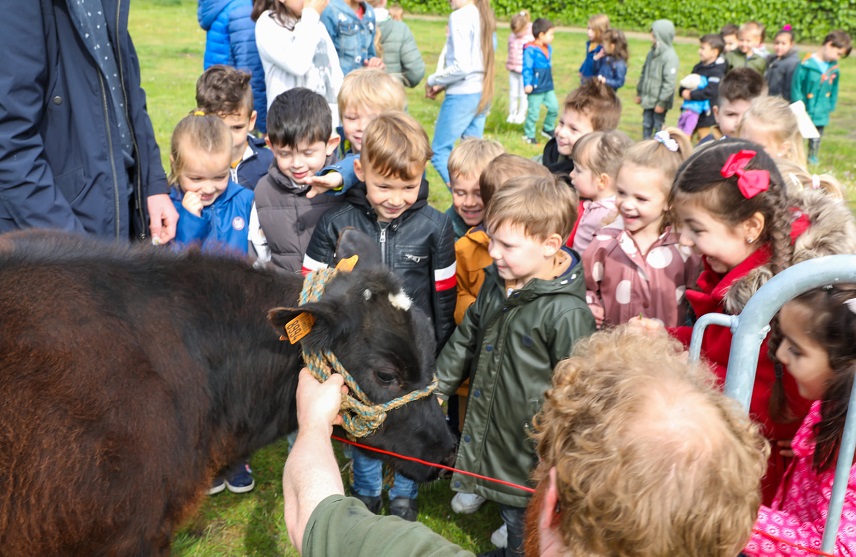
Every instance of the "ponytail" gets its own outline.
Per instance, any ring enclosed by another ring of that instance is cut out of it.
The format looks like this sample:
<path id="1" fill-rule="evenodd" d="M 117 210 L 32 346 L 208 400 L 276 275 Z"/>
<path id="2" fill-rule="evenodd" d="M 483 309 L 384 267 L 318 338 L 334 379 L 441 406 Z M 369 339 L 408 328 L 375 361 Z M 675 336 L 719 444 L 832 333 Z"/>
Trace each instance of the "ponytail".
<path id="1" fill-rule="evenodd" d="M 475 0 L 475 4 L 478 9 L 481 29 L 480 38 L 480 43 L 484 72 L 482 92 L 477 109 L 477 114 L 483 113 L 489 106 L 492 100 L 494 89 L 494 73 L 495 67 L 494 40 L 496 25 L 494 13 L 490 5 L 490 0 Z"/>

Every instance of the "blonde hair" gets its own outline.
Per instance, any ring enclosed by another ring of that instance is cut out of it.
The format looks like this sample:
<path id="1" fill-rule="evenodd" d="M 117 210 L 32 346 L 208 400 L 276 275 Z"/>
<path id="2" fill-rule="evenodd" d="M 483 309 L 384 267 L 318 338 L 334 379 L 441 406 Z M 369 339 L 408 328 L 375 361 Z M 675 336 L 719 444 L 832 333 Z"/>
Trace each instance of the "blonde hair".
<path id="1" fill-rule="evenodd" d="M 495 60 L 493 40 L 496 29 L 496 25 L 494 13 L 490 5 L 490 0 L 473 0 L 479 12 L 480 26 L 480 46 L 482 54 L 482 60 L 484 69 L 482 91 L 477 108 L 477 114 L 480 114 L 486 110 L 491 103 L 494 91 L 494 78 Z"/>
<path id="2" fill-rule="evenodd" d="M 523 9 L 513 15 L 510 21 L 510 27 L 512 32 L 516 35 L 520 34 L 531 22 L 531 17 L 528 11 Z"/>
<path id="3" fill-rule="evenodd" d="M 378 68 L 358 68 L 345 76 L 337 97 L 339 113 L 342 114 L 351 107 L 363 106 L 376 109 L 380 112 L 390 110 L 405 111 L 407 105 L 406 92 L 400 81 Z"/>
<path id="4" fill-rule="evenodd" d="M 383 177 L 395 177 L 406 180 L 412 179 L 424 172 L 427 162 L 433 155 L 427 134 L 420 124 L 412 117 L 402 111 L 386 111 L 371 122 L 365 129 L 361 154 L 361 161 Z"/>
<path id="5" fill-rule="evenodd" d="M 745 23 L 740 26 L 738 31 L 738 35 L 745 33 L 749 33 L 755 35 L 759 37 L 761 43 L 763 43 L 765 39 L 765 33 L 766 29 L 764 25 L 757 21 L 750 21 Z"/>
<path id="6" fill-rule="evenodd" d="M 570 555 L 657 557 L 665 555 L 735 556 L 748 541 L 761 503 L 760 480 L 766 470 L 768 446 L 759 429 L 737 403 L 717 390 L 713 376 L 701 363 L 688 363 L 682 345 L 665 334 L 654 336 L 640 334 L 624 326 L 599 332 L 577 342 L 570 357 L 557 365 L 541 411 L 533 420 L 540 464 L 532 476 L 542 482 L 555 466 L 559 530 Z"/>
<path id="7" fill-rule="evenodd" d="M 628 162 L 644 168 L 660 170 L 664 174 L 663 191 L 668 195 L 671 190 L 672 182 L 682 164 L 692 153 L 692 147 L 689 137 L 679 129 L 670 127 L 662 131 L 668 135 L 668 139 L 675 142 L 676 150 L 671 150 L 666 143 L 654 138 L 638 142 L 627 150 L 622 160 L 622 166 Z"/>
<path id="8" fill-rule="evenodd" d="M 232 147 L 232 138 L 229 129 L 217 115 L 207 114 L 198 109 L 196 109 L 179 121 L 172 134 L 170 146 L 170 171 L 168 177 L 168 184 L 175 186 L 179 186 L 179 178 L 184 170 L 186 164 L 185 159 L 186 151 L 188 147 L 208 153 L 221 153 L 230 154 Z"/>
<path id="9" fill-rule="evenodd" d="M 788 145 L 787 151 L 783 153 L 767 153 L 771 156 L 783 158 L 801 166 L 805 166 L 807 161 L 803 138 L 800 133 L 797 118 L 790 107 L 789 103 L 779 96 L 762 96 L 752 100 L 749 108 L 744 114 L 738 127 L 738 137 L 747 128 L 760 131 L 779 145 Z"/>
<path id="10" fill-rule="evenodd" d="M 784 184 L 787 189 L 789 197 L 799 192 L 806 190 L 820 190 L 834 198 L 844 200 L 845 196 L 844 186 L 833 176 L 829 174 L 810 174 L 804 167 L 786 159 L 778 158 L 774 160 L 782 176 Z"/>
<path id="11" fill-rule="evenodd" d="M 616 130 L 596 131 L 582 136 L 574 145 L 572 153 L 574 164 L 592 171 L 595 176 L 605 174 L 614 179 L 616 177 L 624 155 L 633 144 L 632 140 L 623 132 Z"/>
<path id="12" fill-rule="evenodd" d="M 577 217 L 576 198 L 569 187 L 557 181 L 555 177 L 546 177 L 534 175 L 512 177 L 496 191 L 487 207 L 484 220 L 487 229 L 491 232 L 506 223 L 523 228 L 525 234 L 543 241 L 553 234 L 558 234 L 565 240 L 570 234 Z"/>
<path id="13" fill-rule="evenodd" d="M 404 11 L 403 7 L 400 4 L 396 3 L 388 7 L 388 9 L 391 19 L 398 21 L 403 21 Z"/>
<path id="14" fill-rule="evenodd" d="M 609 17 L 605 14 L 595 14 L 589 18 L 587 25 L 594 31 L 594 37 L 591 42 L 597 43 L 601 43 L 603 34 L 610 26 L 610 22 Z"/>
<path id="15" fill-rule="evenodd" d="M 530 175 L 548 178 L 554 177 L 550 171 L 543 165 L 532 160 L 515 154 L 504 153 L 497 156 L 486 165 L 479 177 L 479 185 L 480 195 L 484 204 L 488 205 L 496 191 L 512 178 L 525 175 Z"/>
<path id="16" fill-rule="evenodd" d="M 478 178 L 489 162 L 501 154 L 505 152 L 504 147 L 497 141 L 478 138 L 467 138 L 453 149 L 448 160 L 448 172 L 451 177 Z"/>

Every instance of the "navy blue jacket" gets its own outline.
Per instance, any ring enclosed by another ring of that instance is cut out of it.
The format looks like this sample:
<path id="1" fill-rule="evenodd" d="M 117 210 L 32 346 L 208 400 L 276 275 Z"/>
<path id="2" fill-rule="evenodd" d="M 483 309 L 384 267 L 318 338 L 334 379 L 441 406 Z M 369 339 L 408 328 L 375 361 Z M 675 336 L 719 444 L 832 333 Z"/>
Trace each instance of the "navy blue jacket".
<path id="1" fill-rule="evenodd" d="M 102 75 L 71 21 L 65 0 L 28 0 L 19 2 L 0 17 L 0 48 L 5 62 L 0 75 L 0 232 L 33 227 L 60 229 L 114 239 L 128 239 L 133 232 L 140 239 L 148 237 L 146 196 L 168 193 L 167 183 L 140 82 L 139 63 L 127 28 L 129 0 L 101 0 L 124 89 L 129 122 L 133 128 L 134 167 L 127 171 L 116 129 L 116 118 L 109 106 L 109 95 Z M 129 174 L 131 193 L 118 187 L 120 172 Z"/>
<path id="2" fill-rule="evenodd" d="M 625 83 L 627 68 L 627 64 L 624 60 L 610 56 L 606 56 L 600 62 L 599 70 L 597 75 L 601 76 L 605 79 L 604 83 L 615 91 L 621 88 Z"/>
<path id="3" fill-rule="evenodd" d="M 551 65 L 552 59 L 552 47 L 547 45 L 547 51 L 545 54 L 543 47 L 531 42 L 524 46 L 522 72 L 524 87 L 532 85 L 533 89 L 530 94 L 544 93 L 554 89 Z"/>
<path id="4" fill-rule="evenodd" d="M 274 157 L 273 152 L 265 147 L 265 140 L 249 136 L 248 139 L 248 145 L 253 151 L 253 155 L 241 161 L 237 168 L 237 182 L 241 185 L 250 190 L 254 190 L 260 179 L 266 176 L 271 166 L 274 162 Z"/>
<path id="5" fill-rule="evenodd" d="M 266 132 L 266 117 L 267 103 L 264 71 L 255 41 L 255 23 L 251 18 L 253 0 L 199 0 L 197 14 L 198 23 L 207 33 L 203 64 L 205 69 L 217 64 L 224 64 L 250 73 L 254 104 L 257 113 L 256 128 L 263 133 Z"/>

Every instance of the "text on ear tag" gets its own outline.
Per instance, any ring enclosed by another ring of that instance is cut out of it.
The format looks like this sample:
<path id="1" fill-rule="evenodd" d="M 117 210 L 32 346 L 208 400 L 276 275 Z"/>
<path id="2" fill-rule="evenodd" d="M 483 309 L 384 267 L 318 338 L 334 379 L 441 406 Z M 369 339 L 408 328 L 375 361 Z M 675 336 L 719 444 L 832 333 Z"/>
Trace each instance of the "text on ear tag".
<path id="1" fill-rule="evenodd" d="M 354 255 L 350 257 L 340 260 L 337 264 L 335 268 L 337 271 L 348 272 L 352 271 L 357 263 L 359 257 L 358 255 Z"/>
<path id="2" fill-rule="evenodd" d="M 286 324 L 284 328 L 289 340 L 291 344 L 295 344 L 309 333 L 314 323 L 314 318 L 310 313 L 302 312 Z"/>

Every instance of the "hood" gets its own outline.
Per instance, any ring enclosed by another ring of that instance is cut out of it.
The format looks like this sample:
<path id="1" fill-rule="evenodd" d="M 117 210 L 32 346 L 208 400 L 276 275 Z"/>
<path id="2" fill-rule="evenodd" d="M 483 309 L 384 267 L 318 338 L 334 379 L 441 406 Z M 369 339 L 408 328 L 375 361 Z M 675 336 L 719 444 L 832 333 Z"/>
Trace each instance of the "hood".
<path id="1" fill-rule="evenodd" d="M 809 227 L 794 240 L 794 252 L 790 264 L 793 265 L 807 260 L 829 255 L 856 253 L 856 221 L 843 201 L 833 198 L 821 190 L 806 190 L 790 196 L 796 208 L 795 217 L 807 216 L 810 222 Z M 751 296 L 768 280 L 773 276 L 772 268 L 767 264 L 756 268 L 734 283 L 724 297 L 724 309 L 731 314 L 740 314 Z"/>
<path id="2" fill-rule="evenodd" d="M 390 19 L 390 17 L 388 9 L 375 7 L 374 10 L 376 23 L 380 23 Z"/>
<path id="3" fill-rule="evenodd" d="M 232 0 L 198 0 L 197 18 L 200 25 L 207 32 L 217 17 L 226 7 Z"/>
<path id="4" fill-rule="evenodd" d="M 661 19 L 655 21 L 652 25 L 651 30 L 657 42 L 655 49 L 659 52 L 661 52 L 666 49 L 672 48 L 673 42 L 675 35 L 675 28 L 673 23 L 667 19 Z"/>
<path id="5" fill-rule="evenodd" d="M 361 182 L 350 188 L 345 194 L 346 201 L 358 207 L 364 208 L 374 216 L 376 215 L 366 197 L 366 186 L 364 182 Z M 399 218 L 406 218 L 414 211 L 428 204 L 428 196 L 429 186 L 424 173 L 422 179 L 416 202 L 402 214 Z"/>

